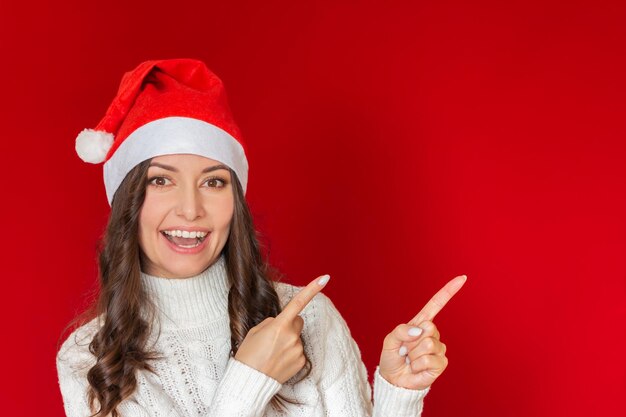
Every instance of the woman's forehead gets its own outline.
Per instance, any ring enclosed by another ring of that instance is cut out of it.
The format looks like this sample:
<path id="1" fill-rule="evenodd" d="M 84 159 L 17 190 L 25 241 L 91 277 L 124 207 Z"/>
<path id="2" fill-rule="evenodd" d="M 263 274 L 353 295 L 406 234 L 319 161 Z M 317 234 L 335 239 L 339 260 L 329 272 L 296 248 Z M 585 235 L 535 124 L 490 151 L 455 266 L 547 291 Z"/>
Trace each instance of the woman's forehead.
<path id="1" fill-rule="evenodd" d="M 200 173 L 202 174 L 222 169 L 227 171 L 230 173 L 231 168 L 219 161 L 206 157 L 194 154 L 169 154 L 153 157 L 150 161 L 149 168 L 155 167 L 176 173 L 181 172 Z"/>
<path id="2" fill-rule="evenodd" d="M 166 155 L 161 155 L 153 157 L 151 161 L 155 162 L 170 163 L 202 163 L 208 165 L 216 165 L 221 163 L 221 162 L 207 157 L 195 154 L 168 154 Z"/>

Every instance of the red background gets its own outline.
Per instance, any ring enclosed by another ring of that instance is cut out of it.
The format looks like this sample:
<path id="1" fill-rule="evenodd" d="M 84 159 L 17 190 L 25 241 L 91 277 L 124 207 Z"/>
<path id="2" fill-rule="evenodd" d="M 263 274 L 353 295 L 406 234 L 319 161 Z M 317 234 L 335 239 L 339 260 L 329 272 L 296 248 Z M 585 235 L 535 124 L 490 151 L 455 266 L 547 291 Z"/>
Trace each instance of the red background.
<path id="1" fill-rule="evenodd" d="M 333 278 L 325 291 L 344 315 L 360 347 L 370 375 L 376 366 L 382 339 L 397 323 L 409 320 L 444 283 L 457 274 L 468 274 L 468 283 L 435 320 L 448 347 L 449 366 L 426 399 L 424 416 L 482 416 L 623 415 L 626 386 L 626 208 L 625 79 L 626 5 L 617 1 L 434 1 L 207 2 L 147 3 L 65 1 L 36 4 L 25 2 L 0 2 L 3 200 L 4 235 L 2 303 L 2 415 L 63 415 L 54 362 L 60 330 L 79 310 L 95 281 L 95 247 L 108 213 L 100 166 L 83 164 L 74 153 L 74 138 L 81 129 L 96 126 L 116 91 L 122 74 L 146 59 L 185 57 L 202 58 L 224 81 L 234 113 L 248 143 L 251 168 L 248 196 L 258 227 L 266 237 L 273 263 L 285 273 L 289 282 L 300 285 L 326 272 Z"/>

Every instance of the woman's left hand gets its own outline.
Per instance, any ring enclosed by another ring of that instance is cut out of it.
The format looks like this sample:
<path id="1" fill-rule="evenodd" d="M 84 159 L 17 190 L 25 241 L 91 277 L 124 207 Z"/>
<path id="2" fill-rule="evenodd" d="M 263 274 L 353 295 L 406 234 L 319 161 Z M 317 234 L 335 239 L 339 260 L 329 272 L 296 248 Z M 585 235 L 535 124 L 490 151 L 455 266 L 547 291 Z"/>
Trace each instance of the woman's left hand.
<path id="1" fill-rule="evenodd" d="M 393 385 L 409 389 L 420 390 L 429 387 L 443 372 L 447 366 L 446 345 L 440 341 L 440 333 L 432 321 L 436 315 L 463 285 L 466 280 L 466 276 L 462 275 L 451 280 L 440 290 L 408 324 L 400 324 L 390 333 L 384 339 L 379 368 L 380 375 Z"/>

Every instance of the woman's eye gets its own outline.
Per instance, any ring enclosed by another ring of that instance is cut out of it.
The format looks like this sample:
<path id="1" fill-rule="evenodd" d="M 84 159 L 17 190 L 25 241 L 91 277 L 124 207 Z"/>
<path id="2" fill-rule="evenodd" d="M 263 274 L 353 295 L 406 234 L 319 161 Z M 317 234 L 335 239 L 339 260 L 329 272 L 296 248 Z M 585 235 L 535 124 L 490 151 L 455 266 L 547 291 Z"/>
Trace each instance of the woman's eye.
<path id="1" fill-rule="evenodd" d="M 210 178 L 205 182 L 209 187 L 214 188 L 219 188 L 224 187 L 226 183 L 223 179 L 219 178 Z"/>
<path id="2" fill-rule="evenodd" d="M 169 179 L 168 179 L 164 177 L 154 177 L 149 180 L 149 184 L 152 185 L 159 187 L 165 186 L 168 185 Z"/>

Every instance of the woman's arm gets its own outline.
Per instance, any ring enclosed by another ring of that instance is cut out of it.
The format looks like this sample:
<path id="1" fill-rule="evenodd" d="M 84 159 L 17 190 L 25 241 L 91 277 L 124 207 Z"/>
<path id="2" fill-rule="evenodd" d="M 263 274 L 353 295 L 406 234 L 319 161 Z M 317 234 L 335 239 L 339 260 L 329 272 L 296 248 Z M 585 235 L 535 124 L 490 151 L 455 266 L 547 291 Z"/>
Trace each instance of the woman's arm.
<path id="1" fill-rule="evenodd" d="M 230 356 L 225 372 L 211 404 L 210 417 L 258 417 L 263 416 L 266 408 L 272 398 L 281 388 L 282 384 L 261 372 L 256 370 Z"/>

